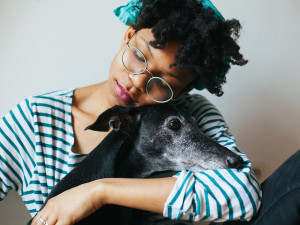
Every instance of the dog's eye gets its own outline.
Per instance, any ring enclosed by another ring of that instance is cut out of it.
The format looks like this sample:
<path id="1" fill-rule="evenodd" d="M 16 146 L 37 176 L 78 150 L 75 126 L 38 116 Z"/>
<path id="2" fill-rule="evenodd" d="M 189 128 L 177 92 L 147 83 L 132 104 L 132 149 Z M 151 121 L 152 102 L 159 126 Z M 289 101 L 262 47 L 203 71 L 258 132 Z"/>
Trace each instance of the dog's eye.
<path id="1" fill-rule="evenodd" d="M 179 120 L 177 119 L 173 119 L 169 121 L 167 125 L 169 129 L 176 130 L 178 130 L 181 126 L 181 124 Z"/>

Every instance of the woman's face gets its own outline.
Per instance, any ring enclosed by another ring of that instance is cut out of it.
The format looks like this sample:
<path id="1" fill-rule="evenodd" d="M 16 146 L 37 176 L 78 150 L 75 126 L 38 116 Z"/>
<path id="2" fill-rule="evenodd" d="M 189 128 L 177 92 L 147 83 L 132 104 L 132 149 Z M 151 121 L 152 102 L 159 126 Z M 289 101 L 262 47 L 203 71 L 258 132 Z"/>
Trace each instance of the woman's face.
<path id="1" fill-rule="evenodd" d="M 143 74 L 136 75 L 130 74 L 123 65 L 122 60 L 122 55 L 127 46 L 126 45 L 129 39 L 132 37 L 129 43 L 130 46 L 135 46 L 142 52 L 146 59 L 148 64 L 147 68 L 153 76 L 162 78 L 172 87 L 174 99 L 188 91 L 191 83 L 193 79 L 186 71 L 180 70 L 175 67 L 171 67 L 169 66 L 175 62 L 174 57 L 180 45 L 176 42 L 168 42 L 163 50 L 156 49 L 150 46 L 149 42 L 155 39 L 150 29 L 145 29 L 138 31 L 135 35 L 133 29 L 129 26 L 122 41 L 120 49 L 114 58 L 111 64 L 110 73 L 108 81 L 109 88 L 108 101 L 111 106 L 117 105 L 130 106 L 139 106 L 156 103 L 147 95 L 146 88 L 147 83 L 151 76 L 146 70 Z"/>

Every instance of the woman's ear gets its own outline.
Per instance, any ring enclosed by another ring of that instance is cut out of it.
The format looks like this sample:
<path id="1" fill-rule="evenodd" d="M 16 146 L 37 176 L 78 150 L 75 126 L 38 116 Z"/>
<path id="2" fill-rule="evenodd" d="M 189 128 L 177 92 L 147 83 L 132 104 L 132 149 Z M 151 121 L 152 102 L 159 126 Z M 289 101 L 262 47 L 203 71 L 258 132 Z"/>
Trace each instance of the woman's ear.
<path id="1" fill-rule="evenodd" d="M 126 45 L 127 41 L 131 38 L 135 31 L 132 26 L 129 26 L 127 30 L 126 31 L 121 43 L 121 46 Z"/>

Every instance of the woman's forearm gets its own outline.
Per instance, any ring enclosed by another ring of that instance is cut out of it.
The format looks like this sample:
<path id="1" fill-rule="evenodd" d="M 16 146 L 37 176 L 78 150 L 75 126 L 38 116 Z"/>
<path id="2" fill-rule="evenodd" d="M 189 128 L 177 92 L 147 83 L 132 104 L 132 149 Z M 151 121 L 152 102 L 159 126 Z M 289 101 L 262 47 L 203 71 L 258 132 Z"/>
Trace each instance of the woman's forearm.
<path id="1" fill-rule="evenodd" d="M 124 206 L 163 214 L 164 205 L 177 179 L 172 177 L 168 177 L 166 178 L 138 179 L 116 178 L 110 178 L 98 180 L 99 187 L 98 192 L 101 196 L 99 197 L 104 204 L 111 204 Z"/>

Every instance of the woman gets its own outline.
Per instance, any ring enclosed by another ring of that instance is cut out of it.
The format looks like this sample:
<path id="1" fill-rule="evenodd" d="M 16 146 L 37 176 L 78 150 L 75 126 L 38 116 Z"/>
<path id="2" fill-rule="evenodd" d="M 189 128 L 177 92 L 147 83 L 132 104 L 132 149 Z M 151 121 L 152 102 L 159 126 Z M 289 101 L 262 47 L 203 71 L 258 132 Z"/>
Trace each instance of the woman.
<path id="1" fill-rule="evenodd" d="M 4 198 L 10 188 L 15 188 L 22 197 L 31 214 L 36 214 L 54 185 L 66 174 L 72 170 L 100 141 L 104 139 L 107 133 L 83 132 L 84 128 L 95 121 L 99 114 L 114 105 L 137 106 L 155 103 L 159 104 L 172 101 L 197 118 L 198 125 L 207 135 L 243 157 L 244 163 L 240 169 L 197 172 L 182 171 L 177 177 L 154 179 L 104 179 L 85 184 L 70 190 L 50 200 L 45 207 L 37 216 L 32 224 L 72 224 L 87 216 L 105 204 L 117 204 L 163 214 L 172 219 L 217 221 L 238 220 L 247 221 L 254 217 L 260 207 L 261 195 L 260 187 L 251 169 L 251 164 L 246 155 L 237 149 L 233 136 L 228 132 L 228 128 L 219 112 L 201 95 L 185 95 L 193 88 L 201 89 L 205 88 L 212 93 L 221 96 L 226 74 L 231 65 L 243 65 L 247 62 L 239 52 L 239 47 L 236 43 L 239 33 L 240 25 L 237 20 L 225 20 L 215 7 L 209 1 L 177 0 L 158 0 L 156 1 L 132 1 L 127 5 L 116 10 L 116 14 L 130 26 L 123 37 L 120 49 L 112 61 L 109 77 L 107 81 L 87 87 L 62 91 L 58 91 L 28 98 L 15 107 L 0 122 L 1 163 L 0 198 Z"/>

